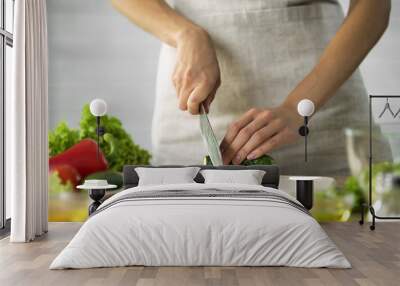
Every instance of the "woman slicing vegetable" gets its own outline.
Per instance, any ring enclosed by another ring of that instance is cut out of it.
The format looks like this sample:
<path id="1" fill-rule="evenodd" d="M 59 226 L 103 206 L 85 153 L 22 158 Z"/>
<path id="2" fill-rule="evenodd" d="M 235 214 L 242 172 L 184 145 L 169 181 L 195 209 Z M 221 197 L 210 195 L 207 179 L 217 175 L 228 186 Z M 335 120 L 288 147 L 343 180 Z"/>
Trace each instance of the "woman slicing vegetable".
<path id="1" fill-rule="evenodd" d="M 135 23 L 163 41 L 159 63 L 156 103 L 152 129 L 154 163 L 159 164 L 177 163 L 182 164 L 198 163 L 205 153 L 199 131 L 197 113 L 202 102 L 209 108 L 215 133 L 222 140 L 221 147 L 224 163 L 240 164 L 243 160 L 257 158 L 269 152 L 279 164 L 283 173 L 323 175 L 342 175 L 348 173 L 343 127 L 365 127 L 368 121 L 367 96 L 360 74 L 356 69 L 384 32 L 388 24 L 390 11 L 390 0 L 352 0 L 348 14 L 345 20 L 340 6 L 336 1 L 300 0 L 171 0 L 167 2 L 160 0 L 113 0 L 114 6 Z M 309 154 L 309 163 L 304 164 L 304 148 L 297 132 L 303 121 L 296 111 L 298 102 L 305 98 L 312 100 L 316 107 L 316 112 L 310 123 Z M 383 142 L 376 142 L 381 148 L 383 157 L 390 158 L 390 148 Z"/>

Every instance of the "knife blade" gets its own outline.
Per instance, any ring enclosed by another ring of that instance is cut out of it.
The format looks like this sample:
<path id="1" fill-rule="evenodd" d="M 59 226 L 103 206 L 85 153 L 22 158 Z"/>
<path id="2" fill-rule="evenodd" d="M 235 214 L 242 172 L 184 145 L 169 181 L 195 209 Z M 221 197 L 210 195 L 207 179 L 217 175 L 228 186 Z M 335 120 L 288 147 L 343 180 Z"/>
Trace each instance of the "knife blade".
<path id="1" fill-rule="evenodd" d="M 222 155 L 221 154 L 218 142 L 214 133 L 207 114 L 203 105 L 202 103 L 200 106 L 200 115 L 199 119 L 201 134 L 202 138 L 210 157 L 213 166 L 219 166 L 223 165 Z"/>

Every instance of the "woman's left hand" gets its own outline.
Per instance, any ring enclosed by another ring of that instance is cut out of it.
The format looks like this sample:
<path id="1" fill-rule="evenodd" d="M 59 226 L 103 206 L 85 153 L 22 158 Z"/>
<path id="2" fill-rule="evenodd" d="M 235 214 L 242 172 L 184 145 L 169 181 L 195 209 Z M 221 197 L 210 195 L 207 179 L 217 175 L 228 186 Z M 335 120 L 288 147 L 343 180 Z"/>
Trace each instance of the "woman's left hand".
<path id="1" fill-rule="evenodd" d="M 239 164 L 246 159 L 253 160 L 283 145 L 291 143 L 297 140 L 301 136 L 297 133 L 299 128 L 303 123 L 303 118 L 298 114 L 296 109 L 284 105 L 271 109 L 266 108 L 262 109 L 253 108 L 248 111 L 236 121 L 230 125 L 224 138 L 220 146 L 224 164 Z"/>

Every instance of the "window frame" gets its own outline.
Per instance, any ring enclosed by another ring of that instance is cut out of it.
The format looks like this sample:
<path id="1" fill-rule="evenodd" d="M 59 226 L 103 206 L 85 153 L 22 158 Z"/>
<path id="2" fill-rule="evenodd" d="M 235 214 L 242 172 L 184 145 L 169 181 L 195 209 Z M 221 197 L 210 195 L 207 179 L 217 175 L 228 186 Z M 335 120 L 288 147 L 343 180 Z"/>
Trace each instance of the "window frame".
<path id="1" fill-rule="evenodd" d="M 6 204 L 5 175 L 5 130 L 6 126 L 5 121 L 5 107 L 6 85 L 6 61 L 7 57 L 6 52 L 7 46 L 13 48 L 13 33 L 7 31 L 6 26 L 7 16 L 10 17 L 6 12 L 6 0 L 0 0 L 1 10 L 0 33 L 0 57 L 1 61 L 0 74 L 0 143 L 0 237 L 8 233 L 10 229 L 10 219 L 6 219 Z M 11 0 L 13 6 L 12 13 L 14 14 L 15 1 L 16 0 Z M 11 16 L 14 20 L 14 15 L 12 15 Z"/>

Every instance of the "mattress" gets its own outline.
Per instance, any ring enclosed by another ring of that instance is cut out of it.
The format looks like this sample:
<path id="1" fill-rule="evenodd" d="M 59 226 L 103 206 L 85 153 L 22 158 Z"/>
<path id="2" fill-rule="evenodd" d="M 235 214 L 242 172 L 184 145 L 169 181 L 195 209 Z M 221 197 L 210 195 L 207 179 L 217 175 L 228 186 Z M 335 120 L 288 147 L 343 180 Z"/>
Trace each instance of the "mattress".
<path id="1" fill-rule="evenodd" d="M 110 267 L 141 265 L 148 266 L 277 266 L 351 268 L 350 264 L 343 254 L 330 239 L 318 223 L 299 202 L 289 195 L 280 190 L 261 186 L 233 184 L 206 184 L 192 183 L 185 184 L 142 186 L 125 190 L 105 201 L 99 208 L 84 224 L 72 240 L 50 265 L 50 269 Z"/>

